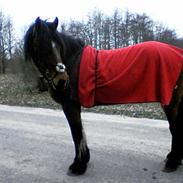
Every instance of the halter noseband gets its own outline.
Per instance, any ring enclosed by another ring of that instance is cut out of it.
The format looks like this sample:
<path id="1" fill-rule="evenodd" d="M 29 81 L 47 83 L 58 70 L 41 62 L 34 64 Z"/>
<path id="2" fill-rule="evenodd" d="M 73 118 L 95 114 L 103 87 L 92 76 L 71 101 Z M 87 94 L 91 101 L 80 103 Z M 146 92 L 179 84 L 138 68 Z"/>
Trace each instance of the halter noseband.
<path id="1" fill-rule="evenodd" d="M 67 73 L 65 65 L 62 63 L 57 63 L 56 67 L 56 71 L 58 72 L 56 72 L 51 76 L 49 75 L 49 71 L 48 71 L 45 73 L 41 72 L 43 76 L 47 81 L 50 86 L 54 89 L 56 90 L 58 86 L 59 81 L 61 80 L 65 81 L 64 85 L 64 89 L 63 87 L 62 91 L 66 90 L 69 86 L 69 77 Z"/>

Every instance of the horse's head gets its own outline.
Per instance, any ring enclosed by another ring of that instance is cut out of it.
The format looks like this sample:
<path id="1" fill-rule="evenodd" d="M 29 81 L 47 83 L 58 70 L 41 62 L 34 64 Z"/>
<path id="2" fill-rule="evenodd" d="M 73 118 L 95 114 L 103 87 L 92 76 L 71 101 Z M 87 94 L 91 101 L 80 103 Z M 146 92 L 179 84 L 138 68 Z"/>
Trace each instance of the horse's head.
<path id="1" fill-rule="evenodd" d="M 59 38 L 57 30 L 58 22 L 58 18 L 57 18 L 52 22 L 43 21 L 38 17 L 35 22 L 28 30 L 25 36 L 24 45 L 25 58 L 33 60 L 34 63 L 37 67 L 41 73 L 49 82 L 54 84 L 56 86 L 60 79 L 64 81 L 68 80 L 68 77 L 65 65 L 64 65 L 62 57 L 63 57 L 64 53 L 62 41 L 63 40 L 59 39 Z"/>

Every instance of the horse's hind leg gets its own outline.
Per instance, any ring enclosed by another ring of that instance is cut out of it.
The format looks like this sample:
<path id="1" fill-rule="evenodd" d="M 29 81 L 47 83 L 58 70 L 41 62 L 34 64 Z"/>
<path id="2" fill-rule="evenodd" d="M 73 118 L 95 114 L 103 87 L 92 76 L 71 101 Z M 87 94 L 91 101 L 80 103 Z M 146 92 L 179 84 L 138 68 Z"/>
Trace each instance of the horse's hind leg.
<path id="1" fill-rule="evenodd" d="M 171 151 L 167 156 L 167 161 L 165 165 L 164 171 L 168 172 L 175 171 L 180 164 L 183 157 L 183 113 L 183 72 L 182 72 L 177 83 L 177 87 L 178 86 L 174 91 L 172 99 L 170 105 L 165 107 L 164 109 L 168 119 L 170 131 L 172 135 L 172 140 Z"/>
<path id="2" fill-rule="evenodd" d="M 164 171 L 169 172 L 176 170 L 177 168 L 181 163 L 182 157 L 183 159 L 183 154 L 182 150 L 183 146 L 183 114 L 181 114 L 181 109 L 183 112 L 183 100 L 182 100 L 179 106 L 179 107 L 176 119 L 175 121 L 169 121 L 170 129 L 172 136 L 172 140 L 171 151 L 167 156 L 167 160 L 166 162 Z"/>

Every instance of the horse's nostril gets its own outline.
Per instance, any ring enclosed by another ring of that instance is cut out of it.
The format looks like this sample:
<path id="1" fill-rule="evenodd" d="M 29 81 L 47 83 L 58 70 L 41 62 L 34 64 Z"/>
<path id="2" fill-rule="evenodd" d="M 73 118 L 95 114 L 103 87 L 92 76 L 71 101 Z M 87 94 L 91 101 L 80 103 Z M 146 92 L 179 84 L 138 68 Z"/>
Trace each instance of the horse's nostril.
<path id="1" fill-rule="evenodd" d="M 57 73 L 58 72 L 62 72 L 60 73 L 65 72 L 66 67 L 65 66 L 64 64 L 60 63 L 59 62 L 56 66 Z"/>

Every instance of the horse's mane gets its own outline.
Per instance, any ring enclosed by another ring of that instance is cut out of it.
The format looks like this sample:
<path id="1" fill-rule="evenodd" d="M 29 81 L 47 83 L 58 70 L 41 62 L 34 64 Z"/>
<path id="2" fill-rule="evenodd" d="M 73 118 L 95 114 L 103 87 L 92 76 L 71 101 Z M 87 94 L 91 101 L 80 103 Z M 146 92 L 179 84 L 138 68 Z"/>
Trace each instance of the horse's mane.
<path id="1" fill-rule="evenodd" d="M 32 24 L 27 31 L 24 37 L 24 52 L 25 60 L 31 60 L 32 58 L 33 48 L 32 50 L 33 44 L 33 32 L 34 24 Z"/>
<path id="2" fill-rule="evenodd" d="M 71 55 L 76 52 L 82 49 L 85 45 L 84 41 L 79 38 L 75 38 L 72 36 L 64 32 L 58 32 L 57 30 L 56 34 L 56 38 L 55 36 L 56 40 L 60 43 L 60 45 L 62 44 L 65 57 L 69 57 L 67 56 Z M 67 53 L 66 51 L 67 49 Z"/>

